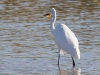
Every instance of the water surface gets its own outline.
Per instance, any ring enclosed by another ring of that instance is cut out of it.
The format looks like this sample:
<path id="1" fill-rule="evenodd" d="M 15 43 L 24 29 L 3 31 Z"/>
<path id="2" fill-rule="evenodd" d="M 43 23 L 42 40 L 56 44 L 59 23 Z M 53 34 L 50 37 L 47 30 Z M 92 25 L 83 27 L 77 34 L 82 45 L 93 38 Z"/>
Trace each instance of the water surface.
<path id="1" fill-rule="evenodd" d="M 100 57 L 99 59 L 100 53 L 100 5 L 100 1 L 98 0 L 53 0 L 55 1 L 47 0 L 19 0 L 1 0 L 0 3 L 0 75 L 100 75 Z M 57 19 L 56 23 L 63 23 L 67 25 L 76 35 L 79 40 L 80 46 L 81 55 L 81 59 L 79 60 L 75 60 L 76 62 L 76 68 L 72 70 L 72 61 L 69 54 L 63 55 L 61 55 L 60 63 L 60 67 L 57 66 L 58 50 L 57 46 L 54 41 L 50 29 L 50 20 L 43 16 L 44 13 L 49 12 L 50 8 L 54 7 L 57 11 Z"/>

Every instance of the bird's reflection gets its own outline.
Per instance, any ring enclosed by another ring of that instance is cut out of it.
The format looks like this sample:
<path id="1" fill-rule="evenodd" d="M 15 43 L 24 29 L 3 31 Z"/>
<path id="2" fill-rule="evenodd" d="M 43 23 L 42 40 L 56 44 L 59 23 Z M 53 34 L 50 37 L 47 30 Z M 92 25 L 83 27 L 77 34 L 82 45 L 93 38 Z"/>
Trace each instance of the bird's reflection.
<path id="1" fill-rule="evenodd" d="M 61 70 L 60 67 L 61 66 L 58 66 L 59 74 L 60 75 L 82 75 L 80 74 L 81 70 L 80 68 L 74 68 L 65 70 Z"/>

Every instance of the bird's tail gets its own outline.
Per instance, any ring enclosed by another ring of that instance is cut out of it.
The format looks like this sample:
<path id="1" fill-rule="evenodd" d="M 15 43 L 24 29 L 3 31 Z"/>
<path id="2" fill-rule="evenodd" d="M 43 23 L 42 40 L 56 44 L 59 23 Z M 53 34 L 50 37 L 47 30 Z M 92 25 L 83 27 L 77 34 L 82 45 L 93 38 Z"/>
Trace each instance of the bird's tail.
<path id="1" fill-rule="evenodd" d="M 78 48 L 76 51 L 76 57 L 74 58 L 79 59 L 80 59 L 80 50 Z"/>

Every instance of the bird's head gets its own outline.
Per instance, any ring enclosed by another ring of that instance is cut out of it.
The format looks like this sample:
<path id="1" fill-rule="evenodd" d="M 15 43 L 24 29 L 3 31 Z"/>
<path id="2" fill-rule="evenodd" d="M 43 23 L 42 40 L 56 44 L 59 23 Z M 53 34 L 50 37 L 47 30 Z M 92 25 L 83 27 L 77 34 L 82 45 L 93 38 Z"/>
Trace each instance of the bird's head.
<path id="1" fill-rule="evenodd" d="M 51 13 L 50 12 L 43 15 L 44 16 L 48 17 L 46 18 L 51 18 Z"/>
<path id="2" fill-rule="evenodd" d="M 43 16 L 47 16 L 48 18 L 55 17 L 56 16 L 56 12 L 55 8 L 51 8 L 49 13 L 44 14 Z"/>

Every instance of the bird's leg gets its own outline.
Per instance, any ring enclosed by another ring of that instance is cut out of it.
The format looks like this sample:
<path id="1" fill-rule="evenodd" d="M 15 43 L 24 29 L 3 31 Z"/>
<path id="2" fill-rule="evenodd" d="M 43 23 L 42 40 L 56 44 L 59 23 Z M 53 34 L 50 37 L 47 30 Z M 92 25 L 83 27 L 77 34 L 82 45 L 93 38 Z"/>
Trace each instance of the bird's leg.
<path id="1" fill-rule="evenodd" d="M 60 47 L 58 45 L 59 51 L 58 60 L 58 64 L 59 66 L 60 54 Z"/>
<path id="2" fill-rule="evenodd" d="M 73 69 L 75 67 L 75 63 L 73 58 L 72 56 L 73 65 Z"/>
<path id="3" fill-rule="evenodd" d="M 59 51 L 58 60 L 58 65 L 59 65 L 60 53 Z"/>

